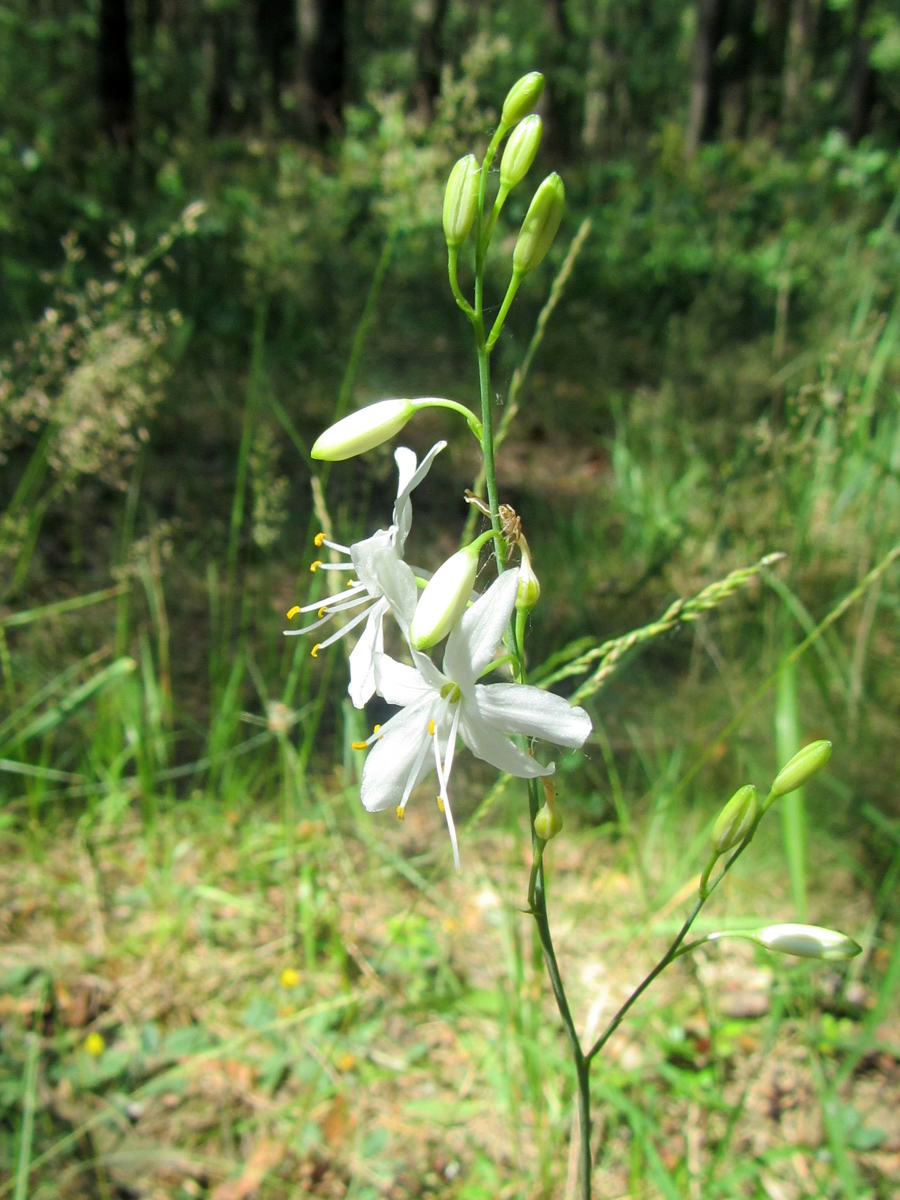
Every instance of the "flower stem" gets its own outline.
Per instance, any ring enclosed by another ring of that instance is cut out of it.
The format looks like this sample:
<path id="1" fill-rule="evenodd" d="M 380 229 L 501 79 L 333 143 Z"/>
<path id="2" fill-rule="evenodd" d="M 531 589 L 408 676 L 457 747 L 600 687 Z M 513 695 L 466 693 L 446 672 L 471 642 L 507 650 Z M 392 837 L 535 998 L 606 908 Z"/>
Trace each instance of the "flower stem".
<path id="1" fill-rule="evenodd" d="M 540 806 L 536 779 L 528 779 L 528 793 L 533 855 L 528 894 L 529 910 L 536 923 L 544 960 L 571 1052 L 576 1074 L 580 1136 L 579 1175 L 581 1200 L 591 1200 L 591 1186 L 589 1058 L 583 1052 L 559 969 L 549 923 L 542 858 L 545 843 L 534 831 L 534 820 Z M 488 174 L 492 160 L 506 130 L 501 126 L 494 135 L 482 163 L 475 233 L 476 240 L 474 310 L 470 318 L 476 339 L 482 419 L 481 438 L 485 480 L 492 530 L 499 535 L 501 530 L 495 461 L 490 376 L 490 353 L 514 297 L 519 280 L 514 276 L 489 340 L 485 336 L 483 310 L 484 263 L 487 246 L 493 227 L 493 219 L 483 219 Z M 516 675 L 519 682 L 525 682 L 524 621 L 523 617 L 510 627 L 509 648 L 516 661 Z M 507 568 L 507 547 L 501 535 L 495 540 L 499 572 Z M 455 262 L 451 267 L 451 287 L 455 277 Z"/>

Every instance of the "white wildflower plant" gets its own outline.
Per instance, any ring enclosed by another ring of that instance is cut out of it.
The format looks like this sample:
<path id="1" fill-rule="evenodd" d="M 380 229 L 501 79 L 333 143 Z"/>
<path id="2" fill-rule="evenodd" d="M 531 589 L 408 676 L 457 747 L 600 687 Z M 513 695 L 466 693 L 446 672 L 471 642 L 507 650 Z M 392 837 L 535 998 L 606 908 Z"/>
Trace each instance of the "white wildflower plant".
<path id="1" fill-rule="evenodd" d="M 563 182 L 553 173 L 538 188 L 515 244 L 506 294 L 489 328 L 484 301 L 486 251 L 509 192 L 523 181 L 537 150 L 542 126 L 532 112 L 543 91 L 543 76 L 533 71 L 512 87 L 482 161 L 469 154 L 450 173 L 443 210 L 450 287 L 457 304 L 473 327 L 478 361 L 481 415 L 455 401 L 436 397 L 382 400 L 338 420 L 314 443 L 312 458 L 340 463 L 394 438 L 424 408 L 449 410 L 461 416 L 480 446 L 482 466 L 475 492 L 466 491 L 472 525 L 479 510 L 490 520 L 490 529 L 474 538 L 468 524 L 459 550 L 431 575 L 408 565 L 404 557 L 412 519 L 411 496 L 446 443 L 438 442 L 419 464 L 406 446 L 395 450 L 399 479 L 391 526 L 347 547 L 319 533 L 315 542 L 343 561 L 315 561 L 311 569 L 350 574 L 346 588 L 324 599 L 292 608 L 287 617 L 316 610 L 317 620 L 293 633 L 312 633 L 334 619 L 347 621 L 311 651 L 313 655 L 365 625 L 349 657 L 351 701 L 360 709 L 376 694 L 399 710 L 354 749 L 367 751 L 361 779 L 361 802 L 368 812 L 393 809 L 401 820 L 415 788 L 434 771 L 438 805 L 447 823 L 455 867 L 460 868 L 460 853 L 450 796 L 450 782 L 459 742 L 500 773 L 526 780 L 533 852 L 525 910 L 533 916 L 574 1067 L 579 1113 L 578 1179 L 580 1200 L 590 1200 L 592 1187 L 590 1067 L 649 984 L 678 957 L 726 936 L 749 936 L 759 947 L 836 963 L 860 952 L 857 942 L 837 931 L 802 925 L 769 925 L 754 931 L 713 933 L 688 942 L 692 926 L 728 871 L 748 847 L 772 803 L 807 783 L 826 766 L 832 745 L 824 739 L 804 747 L 783 768 L 762 801 L 749 783 L 737 791 L 712 827 L 707 862 L 698 880 L 693 906 L 668 949 L 589 1045 L 583 1045 L 558 965 L 548 913 L 543 855 L 563 828 L 562 804 L 550 777 L 556 768 L 537 755 L 535 739 L 576 750 L 588 744 L 592 718 L 575 701 L 593 695 L 625 651 L 670 625 L 661 622 L 583 651 L 556 653 L 538 688 L 529 682 L 525 666 L 525 635 L 529 614 L 540 601 L 541 586 L 519 516 L 498 498 L 490 358 L 524 273 L 537 269 L 550 249 L 564 211 Z M 703 612 L 759 573 L 778 558 L 770 555 L 754 567 L 736 571 L 681 606 Z M 526 119 L 529 124 L 513 139 L 492 205 L 486 204 L 491 165 L 503 141 Z M 573 242 L 538 326 L 549 316 L 590 226 L 586 222 Z M 459 287 L 456 262 L 468 243 L 474 250 L 474 286 L 471 303 Z M 498 575 L 479 595 L 474 591 L 484 548 L 491 542 Z M 592 671 L 570 701 L 547 690 L 553 681 Z M 404 662 L 385 652 L 384 623 L 389 614 L 399 631 Z M 510 670 L 512 678 L 503 682 L 481 682 L 495 670 Z M 433 656 L 444 642 L 440 668 Z"/>

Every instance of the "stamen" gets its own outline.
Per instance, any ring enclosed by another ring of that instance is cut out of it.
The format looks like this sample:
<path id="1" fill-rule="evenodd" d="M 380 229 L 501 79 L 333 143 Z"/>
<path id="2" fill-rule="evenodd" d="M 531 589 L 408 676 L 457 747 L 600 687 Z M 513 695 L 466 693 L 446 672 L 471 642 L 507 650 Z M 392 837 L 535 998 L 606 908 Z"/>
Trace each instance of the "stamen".
<path id="1" fill-rule="evenodd" d="M 322 619 L 325 615 L 327 611 L 327 606 L 321 606 L 317 611 L 317 618 Z"/>
<path id="2" fill-rule="evenodd" d="M 364 750 L 368 748 L 368 741 L 355 741 L 351 743 L 351 745 L 353 750 L 359 751 Z"/>
<path id="3" fill-rule="evenodd" d="M 317 643 L 312 648 L 310 653 L 313 658 L 317 657 L 321 644 Z"/>
<path id="4" fill-rule="evenodd" d="M 444 815 L 445 809 L 444 802 L 440 794 L 437 798 L 437 806 L 440 813 Z"/>
<path id="5" fill-rule="evenodd" d="M 314 543 L 316 547 L 321 547 L 325 539 L 325 534 L 321 531 L 316 534 L 314 539 Z"/>
<path id="6" fill-rule="evenodd" d="M 435 721 L 433 719 L 429 721 L 428 728 L 428 732 L 429 736 L 433 737 L 435 735 L 436 725 Z"/>
<path id="7" fill-rule="evenodd" d="M 287 611 L 286 618 L 290 620 L 301 612 L 300 606 L 294 605 Z"/>
<path id="8" fill-rule="evenodd" d="M 321 598 L 301 607 L 300 611 L 304 613 L 311 612 L 324 606 L 331 612 L 335 612 L 347 607 L 352 607 L 355 598 L 359 603 L 371 600 L 364 585 L 352 581 L 347 587 L 353 589 L 350 593 L 340 592 L 325 598 Z"/>
<path id="9" fill-rule="evenodd" d="M 398 805 L 396 809 L 396 816 L 398 820 L 402 822 L 405 817 L 405 810 L 404 805 Z"/>
<path id="10" fill-rule="evenodd" d="M 352 580 L 347 583 L 346 587 L 348 588 L 352 588 L 358 586 L 358 584 L 354 581 Z"/>
<path id="11" fill-rule="evenodd" d="M 377 734 L 380 730 L 381 728 L 381 724 L 375 724 L 373 728 L 373 734 Z"/>
<path id="12" fill-rule="evenodd" d="M 320 560 L 314 560 L 310 566 L 310 572 L 314 573 L 323 566 L 323 562 Z"/>

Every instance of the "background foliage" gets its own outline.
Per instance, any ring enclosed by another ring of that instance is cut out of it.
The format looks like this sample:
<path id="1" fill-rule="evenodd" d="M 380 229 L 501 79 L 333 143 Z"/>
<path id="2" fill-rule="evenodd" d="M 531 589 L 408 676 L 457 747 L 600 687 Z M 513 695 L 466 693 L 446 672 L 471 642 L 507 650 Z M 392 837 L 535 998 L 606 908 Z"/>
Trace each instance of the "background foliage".
<path id="1" fill-rule="evenodd" d="M 666 993 L 602 1080 L 607 1194 L 890 1196 L 900 1138 L 876 1104 L 896 1083 L 898 790 L 897 569 L 884 561 L 900 540 L 900 20 L 888 0 L 457 1 L 7 0 L 0 4 L 0 819 L 7 849 L 0 1140 L 15 1195 L 253 1195 L 390 1195 L 519 1195 L 523 1161 L 538 1194 L 559 1195 L 569 1094 L 509 862 L 524 835 L 518 793 L 496 792 L 473 765 L 462 803 L 477 889 L 450 882 L 432 813 L 397 830 L 357 819 L 353 741 L 366 731 L 342 694 L 340 663 L 281 637 L 284 610 L 307 595 L 312 533 L 331 522 L 343 540 L 385 521 L 394 488 L 389 448 L 314 481 L 306 447 L 335 412 L 389 395 L 437 394 L 473 403 L 476 364 L 447 286 L 439 213 L 444 179 L 457 155 L 483 150 L 507 86 L 535 66 L 548 74 L 540 168 L 564 174 L 570 206 L 548 266 L 526 280 L 495 356 L 502 403 L 514 389 L 519 411 L 500 456 L 501 490 L 522 516 L 544 589 L 529 638 L 535 665 L 567 645 L 571 662 L 770 551 L 787 557 L 700 621 L 674 623 L 641 654 L 624 655 L 591 701 L 597 740 L 562 765 L 569 843 L 557 871 L 564 919 L 592 933 L 566 947 L 584 969 L 583 1018 L 599 1002 L 594 971 L 611 970 L 611 995 L 665 931 L 686 874 L 702 865 L 704 827 L 739 780 L 764 781 L 805 739 L 833 738 L 830 776 L 788 813 L 728 911 L 841 925 L 866 944 L 849 980 L 796 971 L 764 986 L 769 1025 Z M 455 544 L 467 518 L 458 483 L 477 469 L 464 435 L 453 436 L 416 503 L 416 560 L 433 567 Z M 799 1063 L 776 1087 L 800 1089 L 818 1124 L 795 1130 L 750 1090 L 745 1142 L 721 1114 L 722 1098 L 776 1060 Z M 550 282 L 586 217 L 591 221 L 527 376 L 517 376 Z M 512 196 L 491 266 L 498 303 L 528 189 Z M 402 1147 L 410 1122 L 449 1139 L 417 1156 Z M 407 431 L 420 453 L 449 428 L 431 417 Z M 172 987 L 141 991 L 148 966 Z M 417 1101 L 405 1112 L 392 1079 Z M 765 968 L 735 958 L 734 974 Z"/>

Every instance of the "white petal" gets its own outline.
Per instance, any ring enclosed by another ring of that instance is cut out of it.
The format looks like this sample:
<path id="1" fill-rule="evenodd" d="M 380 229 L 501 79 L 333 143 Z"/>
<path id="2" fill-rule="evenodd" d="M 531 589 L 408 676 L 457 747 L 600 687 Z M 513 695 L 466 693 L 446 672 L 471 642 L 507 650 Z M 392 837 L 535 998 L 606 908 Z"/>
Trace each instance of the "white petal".
<path id="1" fill-rule="evenodd" d="M 518 683 L 499 683 L 474 687 L 474 698 L 480 717 L 498 730 L 542 738 L 563 746 L 580 747 L 591 732 L 591 719 L 583 708 L 571 706 L 564 698 L 538 688 Z"/>
<path id="2" fill-rule="evenodd" d="M 381 654 L 376 658 L 375 669 L 378 692 L 389 704 L 403 706 L 413 705 L 429 696 L 439 697 L 423 678 L 418 670 L 395 660 L 386 654 Z"/>
<path id="3" fill-rule="evenodd" d="M 410 647 L 412 657 L 416 667 L 426 684 L 438 693 L 449 680 L 442 674 L 425 653 Z"/>
<path id="4" fill-rule="evenodd" d="M 393 514 L 393 521 L 396 528 L 397 548 L 401 555 L 411 526 L 412 517 L 411 494 L 427 475 L 437 454 L 447 446 L 446 441 L 441 441 L 434 445 L 417 468 L 415 454 L 406 447 L 400 447 L 394 452 L 398 468 L 398 492 Z"/>
<path id="5" fill-rule="evenodd" d="M 464 613 L 448 638 L 443 664 L 443 673 L 464 688 L 470 686 L 493 657 L 505 631 L 515 604 L 518 584 L 518 571 L 510 570 L 502 573 L 486 592 Z"/>
<path id="6" fill-rule="evenodd" d="M 349 657 L 350 679 L 348 693 L 355 707 L 363 708 L 367 701 L 374 695 L 376 687 L 375 662 L 376 655 L 383 651 L 383 618 L 388 606 L 386 600 L 380 600 L 372 606 L 366 626 Z"/>
<path id="7" fill-rule="evenodd" d="M 386 552 L 395 554 L 392 534 L 385 530 L 379 530 L 369 538 L 351 545 L 350 552 L 352 563 L 359 580 L 366 588 L 370 595 L 377 598 L 381 596 L 382 592 L 377 573 L 378 557 Z"/>
<path id="8" fill-rule="evenodd" d="M 520 750 L 505 737 L 476 715 L 464 710 L 459 725 L 459 735 L 475 756 L 505 773 L 522 778 L 526 778 L 553 774 L 555 768 L 552 764 L 545 767 L 534 758 Z"/>
<path id="9" fill-rule="evenodd" d="M 373 556 L 373 566 L 376 579 L 405 637 L 417 605 L 418 591 L 414 575 L 411 569 L 397 554 L 396 550 L 393 547 L 377 551 Z"/>
<path id="10" fill-rule="evenodd" d="M 414 711 L 404 709 L 388 721 L 381 730 L 379 739 L 368 753 L 364 766 L 361 787 L 361 799 L 366 811 L 379 811 L 399 805 L 403 799 L 410 776 L 423 749 L 427 752 L 421 757 L 421 765 L 412 782 L 412 787 L 434 768 L 433 758 L 427 754 L 431 741 L 428 731 L 429 710 L 426 705 Z"/>

